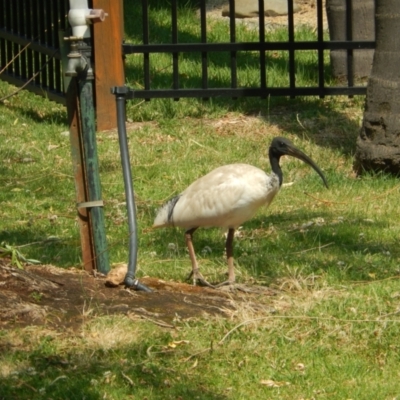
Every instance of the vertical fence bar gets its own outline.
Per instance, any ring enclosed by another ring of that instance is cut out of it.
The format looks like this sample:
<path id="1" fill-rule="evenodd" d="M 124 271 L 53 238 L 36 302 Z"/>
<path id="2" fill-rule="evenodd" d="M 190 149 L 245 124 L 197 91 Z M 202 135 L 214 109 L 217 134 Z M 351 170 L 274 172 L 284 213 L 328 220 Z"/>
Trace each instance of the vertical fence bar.
<path id="1" fill-rule="evenodd" d="M 229 0 L 229 6 L 230 28 L 230 43 L 235 43 L 236 41 L 236 36 L 235 13 L 235 0 Z M 231 88 L 237 88 L 237 53 L 236 51 L 232 51 L 230 52 L 231 68 Z"/>
<path id="2" fill-rule="evenodd" d="M 14 70 L 14 68 L 11 62 L 13 57 L 13 47 L 11 42 L 7 40 L 6 49 L 6 64 L 8 64 L 7 70 L 9 74 L 13 74 Z M 11 20 L 12 22 L 11 13 L 11 6 L 10 2 L 6 2 L 4 6 L 5 24 L 7 30 L 11 30 L 12 29 Z"/>
<path id="3" fill-rule="evenodd" d="M 265 41 L 265 28 L 264 5 L 264 0 L 259 0 L 259 43 L 264 45 Z M 260 53 L 259 57 L 260 61 L 260 85 L 261 89 L 265 90 L 266 88 L 266 54 L 265 50 L 260 49 Z M 266 96 L 262 96 L 262 98 L 266 98 Z"/>
<path id="4" fill-rule="evenodd" d="M 19 15 L 19 11 L 18 2 L 14 1 L 12 2 L 11 3 L 12 20 L 11 22 L 12 26 L 12 30 L 14 34 L 18 35 L 20 34 L 19 27 L 20 18 Z M 21 73 L 20 64 L 20 56 L 17 56 L 18 53 L 20 49 L 20 45 L 16 43 L 14 43 L 13 48 L 13 57 L 15 57 L 14 61 L 13 62 L 14 70 L 14 74 L 18 77 L 20 77 Z"/>
<path id="5" fill-rule="evenodd" d="M 32 7 L 32 0 L 29 0 L 26 6 L 26 16 L 27 22 L 26 26 L 28 38 L 32 41 L 34 37 L 33 34 L 33 27 L 32 20 L 33 16 Z M 33 51 L 29 48 L 27 50 L 27 71 L 28 77 L 32 76 L 34 72 L 34 55 Z"/>
<path id="6" fill-rule="evenodd" d="M 26 39 L 27 37 L 26 33 L 27 21 L 29 17 L 23 0 L 18 0 L 18 6 L 20 17 L 21 22 L 20 29 L 20 36 Z M 27 79 L 28 75 L 27 74 L 27 49 L 26 49 L 20 54 L 21 70 L 21 75 L 22 79 Z"/>
<path id="7" fill-rule="evenodd" d="M 4 60 L 4 64 L 5 64 L 7 59 L 6 54 L 6 40 L 2 38 L 0 38 L 0 54 L 1 60 Z M 0 4 L 1 4 L 1 8 L 3 11 L 4 12 L 0 13 L 0 23 L 3 28 L 5 25 L 5 11 L 4 13 L 5 7 L 4 0 L 2 0 Z M 0 67 L 3 68 L 3 66 Z"/>
<path id="8" fill-rule="evenodd" d="M 201 35 L 201 43 L 207 43 L 207 33 L 206 10 L 206 0 L 201 0 L 200 5 L 200 13 Z M 208 52 L 202 52 L 201 55 L 202 78 L 202 88 L 207 90 L 208 86 Z M 203 97 L 203 100 L 207 100 L 210 98 Z"/>
<path id="9" fill-rule="evenodd" d="M 293 46 L 295 40 L 294 33 L 294 27 L 293 4 L 293 0 L 288 0 L 288 38 L 290 46 L 289 51 L 289 83 L 291 91 L 290 98 L 295 98 L 295 56 L 295 52 Z"/>
<path id="10" fill-rule="evenodd" d="M 35 42 L 39 41 L 40 26 L 39 21 L 39 5 L 34 3 L 32 6 L 32 41 Z M 39 71 L 40 67 L 40 55 L 37 51 L 33 51 L 33 70 L 32 75 L 38 71 Z M 40 85 L 41 78 L 39 73 L 35 78 L 34 81 L 35 84 Z"/>
<path id="11" fill-rule="evenodd" d="M 39 35 L 40 33 L 40 44 L 46 45 L 47 32 L 46 21 L 46 16 L 44 11 L 46 5 L 44 0 L 40 0 L 38 3 L 39 7 L 39 12 L 40 30 Z M 42 68 L 40 75 L 40 86 L 48 87 L 48 66 Z M 39 68 L 44 66 L 48 60 L 48 56 L 41 54 L 40 57 L 40 64 Z"/>
<path id="12" fill-rule="evenodd" d="M 59 23 L 58 30 L 57 34 L 60 35 L 60 31 L 66 33 L 68 28 L 67 19 L 67 14 L 69 6 L 69 4 L 67 4 L 69 0 L 65 0 L 57 4 L 60 6 L 58 14 L 59 18 Z M 64 92 L 66 89 L 64 86 L 64 82 L 64 78 L 62 74 L 62 69 L 61 67 L 62 63 L 60 60 L 56 60 L 56 65 L 59 65 L 57 69 L 58 73 L 57 86 L 60 90 L 64 87 Z"/>
<path id="13" fill-rule="evenodd" d="M 318 85 L 320 89 L 320 93 L 319 97 L 322 98 L 324 97 L 323 92 L 324 94 L 324 54 L 323 43 L 324 39 L 323 34 L 324 36 L 323 27 L 323 7 L 322 0 L 317 0 L 317 29 L 318 51 Z"/>
<path id="14" fill-rule="evenodd" d="M 62 28 L 60 26 L 62 17 L 60 3 L 63 2 L 55 1 L 53 7 L 54 7 L 53 32 L 53 39 L 54 43 L 58 43 L 59 39 L 59 32 Z M 62 88 L 61 81 L 62 83 L 61 74 L 61 65 L 60 60 L 54 59 L 54 70 L 55 88 L 58 92 L 62 92 Z"/>
<path id="15" fill-rule="evenodd" d="M 53 35 L 54 27 L 52 22 L 55 18 L 54 11 L 54 5 L 53 7 L 54 2 L 50 2 L 50 4 L 47 4 L 46 21 L 46 44 L 54 49 L 56 43 L 53 39 Z M 51 89 L 53 89 L 55 85 L 54 72 L 54 58 L 49 60 L 46 68 L 48 73 L 48 79 L 47 86 Z"/>
<path id="16" fill-rule="evenodd" d="M 58 35 L 61 28 L 60 29 L 61 19 L 62 17 L 60 13 L 60 5 L 61 1 L 55 1 L 53 4 L 53 17 L 52 22 L 53 26 L 52 33 L 52 40 L 55 46 L 56 46 L 59 40 L 59 36 Z"/>
<path id="17" fill-rule="evenodd" d="M 171 5 L 171 14 L 172 36 L 172 43 L 177 45 L 178 41 L 178 28 L 177 5 L 177 0 L 172 0 Z M 173 89 L 178 90 L 179 88 L 179 53 L 173 51 L 172 55 L 173 59 Z M 175 101 L 179 100 L 179 98 L 174 98 Z"/>
<path id="18" fill-rule="evenodd" d="M 148 4 L 148 0 L 142 0 L 142 7 L 143 29 L 143 44 L 145 45 L 149 44 L 149 25 Z M 144 70 L 144 89 L 149 91 L 150 87 L 150 54 L 145 52 L 143 56 L 144 58 L 144 62 L 143 66 Z"/>
<path id="19" fill-rule="evenodd" d="M 352 41 L 353 39 L 352 19 L 353 15 L 352 8 L 352 0 L 346 0 L 346 41 Z M 347 49 L 347 78 L 349 87 L 354 87 L 354 64 L 353 49 Z"/>

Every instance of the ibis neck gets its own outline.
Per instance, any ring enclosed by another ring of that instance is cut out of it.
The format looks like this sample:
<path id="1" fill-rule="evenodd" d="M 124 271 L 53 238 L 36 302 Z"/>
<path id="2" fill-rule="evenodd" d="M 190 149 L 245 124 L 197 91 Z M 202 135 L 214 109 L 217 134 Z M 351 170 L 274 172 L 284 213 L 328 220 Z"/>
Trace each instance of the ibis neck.
<path id="1" fill-rule="evenodd" d="M 279 164 L 280 156 L 273 155 L 270 150 L 269 155 L 269 156 L 272 172 L 274 173 L 278 176 L 279 182 L 279 186 L 281 186 L 283 182 L 283 174 L 281 168 Z"/>

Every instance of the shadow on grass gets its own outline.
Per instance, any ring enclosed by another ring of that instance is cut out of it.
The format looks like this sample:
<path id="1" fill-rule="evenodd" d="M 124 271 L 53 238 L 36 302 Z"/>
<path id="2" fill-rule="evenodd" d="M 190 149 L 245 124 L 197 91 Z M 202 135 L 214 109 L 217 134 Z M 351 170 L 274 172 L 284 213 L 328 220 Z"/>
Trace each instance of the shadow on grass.
<path id="1" fill-rule="evenodd" d="M 16 105 L 11 106 L 17 110 L 23 116 L 35 122 L 40 123 L 45 123 L 59 125 L 63 125 L 67 126 L 68 124 L 66 109 L 62 109 L 52 110 L 50 112 L 48 107 L 44 112 L 40 112 L 34 105 L 32 108 Z"/>
<path id="2" fill-rule="evenodd" d="M 48 228 L 39 225 L 34 222 L 27 221 L 26 226 L 13 229 L 0 230 L 0 243 L 4 242 L 12 247 L 15 247 L 25 258 L 37 260 L 44 264 L 53 264 L 62 267 L 70 267 L 76 265 L 79 261 L 81 254 L 79 235 L 78 230 L 76 233 L 76 238 L 72 240 L 70 238 L 66 239 L 59 235 L 60 229 L 49 224 Z"/>
<path id="3" fill-rule="evenodd" d="M 52 101 L 45 99 L 41 96 L 32 93 L 27 90 L 20 90 L 16 96 L 12 96 L 6 105 L 0 105 L 0 111 L 3 107 L 2 113 L 7 114 L 8 110 L 12 110 L 18 113 L 21 122 L 25 119 L 29 120 L 30 122 L 52 124 L 56 125 L 67 126 L 68 122 L 67 117 L 67 112 L 65 107 Z M 1 89 L 3 89 L 5 93 L 10 92 L 15 90 L 15 87 L 3 81 L 1 84 Z"/>
<path id="4" fill-rule="evenodd" d="M 201 379 L 195 380 L 192 375 L 180 374 L 168 367 L 169 362 L 158 359 L 151 362 L 145 352 L 150 343 L 140 345 L 125 347 L 113 347 L 111 351 L 78 349 L 74 351 L 67 351 L 62 354 L 55 353 L 51 348 L 51 344 L 46 345 L 47 349 L 37 349 L 26 356 L 23 352 L 2 348 L 3 356 L 7 356 L 7 351 L 14 360 L 21 361 L 24 366 L 18 373 L 3 377 L 0 382 L 0 400 L 33 400 L 46 398 L 61 399 L 77 399 L 98 400 L 106 398 L 128 399 L 132 398 L 161 399 L 189 399 L 222 400 L 228 397 L 213 392 L 211 382 L 207 382 Z"/>

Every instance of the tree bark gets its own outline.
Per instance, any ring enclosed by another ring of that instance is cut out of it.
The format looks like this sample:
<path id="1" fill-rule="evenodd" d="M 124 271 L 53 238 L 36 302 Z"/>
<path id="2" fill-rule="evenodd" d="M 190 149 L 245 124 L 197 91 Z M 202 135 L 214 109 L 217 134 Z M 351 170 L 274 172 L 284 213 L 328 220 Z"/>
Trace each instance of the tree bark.
<path id="1" fill-rule="evenodd" d="M 330 39 L 334 41 L 339 40 L 375 40 L 375 0 L 352 0 L 350 10 L 347 10 L 346 4 L 347 0 L 326 0 L 326 8 Z M 347 50 L 331 50 L 330 54 L 332 70 L 332 73 L 335 78 L 346 78 L 349 73 L 353 73 L 354 78 L 360 78 L 369 77 L 371 72 L 374 50 L 367 50 L 353 50 L 352 65 L 352 71 L 348 71 L 348 62 L 349 55 Z M 347 25 L 347 16 L 351 17 L 351 30 Z"/>
<path id="2" fill-rule="evenodd" d="M 368 82 L 366 102 L 362 126 L 357 144 L 354 167 L 359 174 L 365 171 L 383 171 L 400 174 L 400 35 L 400 0 L 376 0 L 376 46 L 371 75 Z"/>

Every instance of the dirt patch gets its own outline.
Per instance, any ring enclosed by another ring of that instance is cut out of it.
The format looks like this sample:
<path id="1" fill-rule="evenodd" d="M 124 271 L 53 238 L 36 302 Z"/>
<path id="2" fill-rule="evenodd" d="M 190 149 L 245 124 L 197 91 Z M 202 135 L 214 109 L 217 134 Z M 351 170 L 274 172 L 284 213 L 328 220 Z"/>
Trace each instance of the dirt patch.
<path id="1" fill-rule="evenodd" d="M 111 288 L 106 286 L 104 277 L 95 277 L 83 271 L 75 269 L 62 269 L 50 265 L 28 266 L 23 270 L 12 267 L 8 261 L 3 259 L 0 263 L 0 328 L 13 328 L 17 326 L 38 325 L 45 325 L 60 329 L 65 328 L 78 329 L 88 316 L 118 314 L 134 315 L 141 318 L 148 319 L 162 326 L 173 326 L 174 320 L 204 316 L 205 314 L 226 316 L 235 308 L 238 301 L 248 301 L 250 294 L 238 291 L 233 293 L 174 282 L 167 282 L 154 278 L 144 278 L 140 281 L 152 289 L 152 293 L 137 292 L 126 289 L 122 286 Z M 264 287 L 263 296 L 275 294 Z"/>

